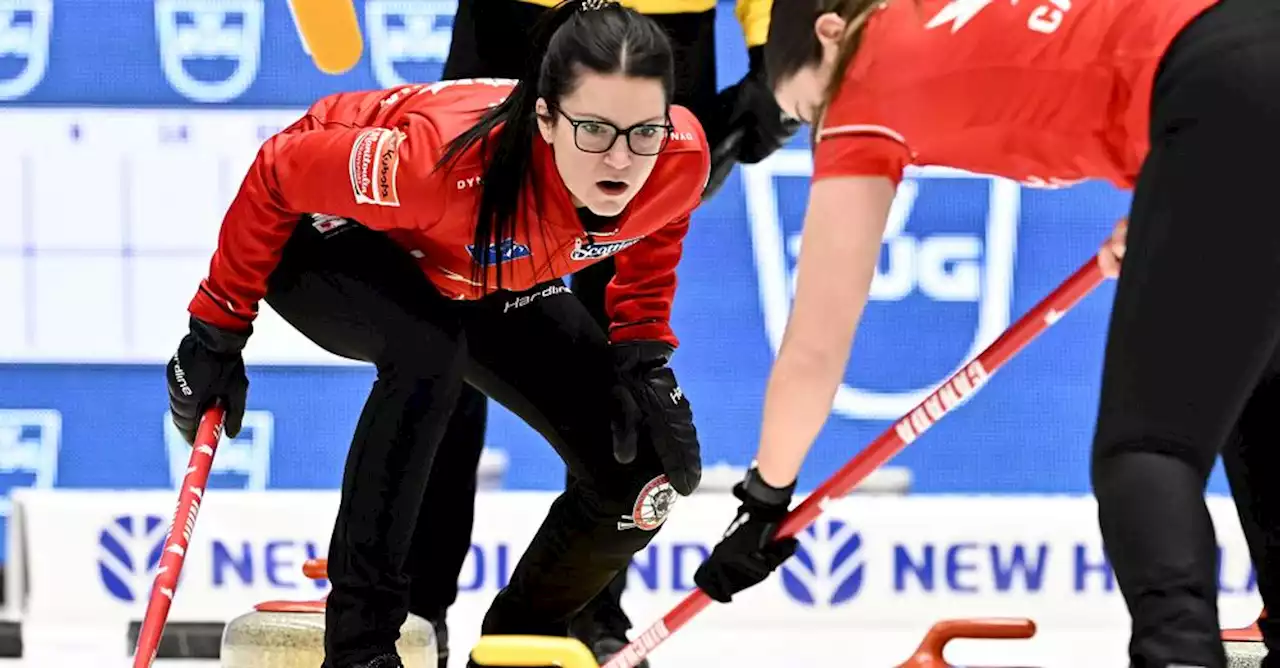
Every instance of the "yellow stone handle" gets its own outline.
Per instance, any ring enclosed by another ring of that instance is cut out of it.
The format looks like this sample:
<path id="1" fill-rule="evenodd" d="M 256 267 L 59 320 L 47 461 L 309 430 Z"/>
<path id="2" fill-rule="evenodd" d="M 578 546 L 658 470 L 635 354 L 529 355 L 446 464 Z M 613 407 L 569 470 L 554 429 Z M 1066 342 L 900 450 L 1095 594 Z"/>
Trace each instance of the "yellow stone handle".
<path id="1" fill-rule="evenodd" d="M 289 0 L 290 9 L 308 52 L 317 68 L 327 74 L 338 75 L 350 70 L 359 62 L 364 48 L 363 39 L 352 0 Z"/>
<path id="2" fill-rule="evenodd" d="M 571 638 L 525 635 L 490 635 L 481 637 L 471 653 L 472 660 L 488 666 L 519 667 L 554 665 L 563 668 L 599 668 L 594 656 L 579 640 Z"/>

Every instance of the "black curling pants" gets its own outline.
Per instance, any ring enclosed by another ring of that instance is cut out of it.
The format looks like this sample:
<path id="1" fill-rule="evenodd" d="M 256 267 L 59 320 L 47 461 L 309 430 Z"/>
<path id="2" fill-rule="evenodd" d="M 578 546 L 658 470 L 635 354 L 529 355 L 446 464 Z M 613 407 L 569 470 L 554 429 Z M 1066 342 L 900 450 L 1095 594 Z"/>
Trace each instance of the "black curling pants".
<path id="1" fill-rule="evenodd" d="M 1226 659 L 1219 637 L 1216 537 L 1203 496 L 1216 457 L 1222 453 L 1266 605 L 1280 610 L 1280 424 L 1280 210 L 1276 198 L 1277 171 L 1272 159 L 1280 153 L 1280 5 L 1271 0 L 1223 0 L 1184 29 L 1163 58 L 1153 97 L 1150 152 L 1134 192 L 1127 247 L 1110 322 L 1091 472 L 1104 543 L 1132 619 L 1130 655 L 1134 668 L 1165 668 L 1172 665 L 1224 668 Z M 1268 647 L 1276 648 L 1280 634 L 1266 628 Z"/>
<path id="2" fill-rule="evenodd" d="M 621 527 L 618 519 L 631 513 L 643 487 L 662 472 L 654 452 L 643 450 L 631 465 L 619 465 L 612 455 L 608 400 L 613 368 L 605 335 L 578 300 L 558 281 L 521 294 L 499 293 L 482 302 L 457 302 L 440 297 L 409 255 L 384 235 L 351 223 L 322 236 L 305 221 L 298 225 L 270 279 L 266 301 L 289 323 L 321 347 L 337 355 L 376 364 L 377 376 L 355 430 L 343 475 L 340 504 L 328 553 L 331 588 L 326 613 L 326 668 L 341 668 L 391 650 L 410 606 L 410 580 L 422 575 L 440 538 L 418 520 L 431 470 L 462 387 L 467 383 L 503 404 L 547 438 L 574 474 L 574 483 L 554 502 L 545 521 L 486 615 L 482 632 L 566 635 L 568 620 L 605 587 L 651 539 L 655 532 Z M 517 305 L 518 296 L 535 297 Z"/>

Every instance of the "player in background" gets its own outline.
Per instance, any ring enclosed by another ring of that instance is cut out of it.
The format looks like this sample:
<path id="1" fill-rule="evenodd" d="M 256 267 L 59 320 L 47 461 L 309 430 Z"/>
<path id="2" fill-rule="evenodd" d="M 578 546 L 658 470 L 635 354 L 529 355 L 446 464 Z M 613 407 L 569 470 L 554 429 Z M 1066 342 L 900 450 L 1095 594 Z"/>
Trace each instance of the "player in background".
<path id="1" fill-rule="evenodd" d="M 351 440 L 328 557 L 325 668 L 393 668 L 401 665 L 393 647 L 409 608 L 409 582 L 428 561 L 438 539 L 417 520 L 432 463 L 461 388 L 468 383 L 506 406 L 549 440 L 575 475 L 575 483 L 559 497 L 485 618 L 481 632 L 567 635 L 568 619 L 609 583 L 664 522 L 676 494 L 689 495 L 698 485 L 702 469 L 691 409 L 666 362 L 678 342 L 668 323 L 683 239 L 709 173 L 709 152 L 701 127 L 687 109 L 672 105 L 673 49 L 659 25 L 637 12 L 598 0 L 571 0 L 548 12 L 520 82 L 444 82 L 325 96 L 294 124 L 265 142 L 225 216 L 209 273 L 190 304 L 190 329 L 167 368 L 173 422 L 191 442 L 202 411 L 216 397 L 228 402 L 227 434 L 239 432 L 248 386 L 242 354 L 261 299 L 296 329 L 333 354 L 374 364 L 378 373 Z M 612 328 L 607 334 L 559 278 L 600 260 L 586 250 L 610 244 L 619 266 L 606 297 Z"/>
<path id="2" fill-rule="evenodd" d="M 735 490 L 742 502 L 738 517 L 695 576 L 697 584 L 719 602 L 762 580 L 795 550 L 795 540 L 774 540 L 806 454 L 827 418 L 869 290 L 891 201 L 907 165 L 940 165 L 1039 183 L 1101 178 L 1134 191 L 1126 229 L 1120 225 L 1097 259 L 1114 276 L 1122 260 L 1108 332 L 1091 470 L 1102 537 L 1132 619 L 1130 659 L 1134 668 L 1225 666 L 1217 609 L 1216 540 L 1203 495 L 1216 456 L 1227 447 L 1232 487 L 1267 608 L 1280 610 L 1280 486 L 1275 485 L 1280 421 L 1280 243 L 1270 157 L 1280 154 L 1280 9 L 1273 0 L 954 0 L 795 0 L 773 17 L 765 61 L 783 108 L 816 125 L 815 167 L 805 221 L 793 310 L 767 388 L 757 462 Z M 1274 666 L 1280 635 L 1263 626 Z"/>
<path id="3" fill-rule="evenodd" d="M 763 54 L 772 0 L 737 0 L 736 9 L 748 50 L 749 69 L 741 80 L 717 93 L 715 28 L 716 0 L 623 0 L 623 4 L 651 17 L 672 39 L 675 56 L 675 103 L 690 108 L 705 129 L 712 152 L 711 176 L 703 195 L 704 201 L 716 193 L 737 163 L 757 163 L 778 149 L 798 130 L 799 123 L 782 112 L 765 80 Z M 481 392 L 464 388 L 433 471 L 421 515 L 436 537 L 436 548 L 412 585 L 411 611 L 434 622 L 444 641 L 439 644 L 443 666 L 448 656 L 446 612 L 458 596 L 458 577 L 471 544 L 477 481 L 476 472 L 485 440 L 487 402 Z M 460 0 L 453 24 L 450 51 L 442 74 L 445 79 L 488 77 L 519 77 L 531 53 L 527 30 L 555 0 Z M 603 660 L 624 646 L 631 622 L 620 606 L 627 576 L 625 571 L 575 619 L 572 632 Z M 610 327 L 604 292 L 616 269 L 610 257 L 573 274 L 571 288 L 603 328 Z"/>

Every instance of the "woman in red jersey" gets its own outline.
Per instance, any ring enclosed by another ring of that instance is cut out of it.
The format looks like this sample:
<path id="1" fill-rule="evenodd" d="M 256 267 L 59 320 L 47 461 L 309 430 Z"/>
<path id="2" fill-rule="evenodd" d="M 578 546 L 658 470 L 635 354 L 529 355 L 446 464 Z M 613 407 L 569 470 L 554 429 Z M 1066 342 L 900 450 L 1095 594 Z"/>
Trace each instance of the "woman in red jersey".
<path id="1" fill-rule="evenodd" d="M 790 502 L 798 470 L 829 412 L 869 290 L 896 185 L 908 165 L 941 165 L 1041 184 L 1101 178 L 1134 190 L 1129 220 L 1099 252 L 1099 262 L 1114 277 L 1123 258 L 1109 329 L 1093 452 L 1092 478 L 1105 545 L 1133 620 L 1130 661 L 1140 667 L 1225 665 L 1217 617 L 1216 542 L 1202 494 L 1215 459 L 1223 452 L 1266 604 L 1276 610 L 1280 593 L 1280 487 L 1274 483 L 1280 422 L 1280 228 L 1275 221 L 1272 160 L 1280 153 L 1280 5 L 1268 0 L 795 0 L 773 13 L 765 63 L 782 108 L 815 125 L 815 161 L 792 314 L 767 390 L 758 460 L 738 489 L 742 510 L 697 577 L 699 586 L 719 601 L 762 580 L 794 550 L 795 542 L 772 540 Z M 1280 637 L 1263 627 L 1269 643 Z"/>
<path id="2" fill-rule="evenodd" d="M 355 429 L 343 477 L 339 507 L 328 554 L 325 668 L 390 668 L 401 665 L 393 647 L 408 610 L 409 583 L 434 541 L 418 529 L 417 516 L 434 454 L 464 381 L 504 404 L 552 442 L 578 482 L 560 496 L 484 620 L 483 633 L 567 635 L 567 619 L 597 594 L 654 536 L 678 494 L 691 494 L 700 479 L 699 447 L 690 407 L 667 364 L 677 341 L 668 323 L 682 241 L 707 179 L 711 159 L 701 127 L 687 110 L 671 104 L 674 56 L 666 35 L 650 18 L 602 0 L 572 0 L 549 12 L 526 76 L 518 81 L 467 80 L 334 95 L 318 101 L 303 118 L 265 143 L 225 216 L 210 270 L 190 304 L 190 329 L 168 366 L 171 413 L 190 442 L 202 411 L 215 397 L 227 401 L 227 434 L 239 431 L 248 387 L 242 355 L 261 299 L 313 342 L 332 353 L 376 365 L 377 377 Z M 606 333 L 560 279 L 609 256 L 618 268 L 606 297 L 612 328 Z"/>

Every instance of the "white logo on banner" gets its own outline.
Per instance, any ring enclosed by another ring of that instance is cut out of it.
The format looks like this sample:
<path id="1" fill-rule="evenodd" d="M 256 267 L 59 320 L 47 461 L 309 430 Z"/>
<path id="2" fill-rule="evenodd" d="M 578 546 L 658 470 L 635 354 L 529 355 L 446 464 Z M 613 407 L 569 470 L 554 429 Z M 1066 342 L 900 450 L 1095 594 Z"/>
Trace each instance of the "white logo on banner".
<path id="1" fill-rule="evenodd" d="M 223 434 L 216 452 L 211 469 L 211 484 L 215 476 L 225 476 L 239 478 L 235 484 L 226 484 L 221 481 L 211 487 L 264 491 L 269 483 L 271 457 L 274 434 L 274 417 L 270 411 L 250 410 L 243 416 L 241 432 L 233 439 Z M 163 415 L 166 447 L 172 484 L 176 489 L 185 477 L 190 457 L 191 448 L 173 425 L 170 414 L 166 411 Z"/>
<path id="2" fill-rule="evenodd" d="M 438 62 L 443 64 L 448 55 L 452 31 L 451 22 L 457 10 L 457 2 L 453 0 L 369 0 L 366 4 L 366 27 L 370 48 L 370 57 L 374 76 L 380 87 L 389 88 L 412 82 L 396 71 L 396 64 L 420 62 Z"/>
<path id="3" fill-rule="evenodd" d="M 40 489 L 52 489 L 56 483 L 62 426 L 61 415 L 57 410 L 10 410 L 0 410 L 0 493 L 0 516 L 8 516 L 11 509 L 10 493 L 15 487 L 30 487 Z"/>
<path id="4" fill-rule="evenodd" d="M 155 0 L 155 21 L 163 74 L 174 89 L 185 97 L 197 102 L 215 103 L 229 101 L 241 95 L 250 87 L 258 73 L 262 47 L 264 6 L 260 0 Z M 215 63 L 232 67 L 230 74 L 217 77 L 199 77 L 191 71 L 198 62 L 202 75 Z"/>

